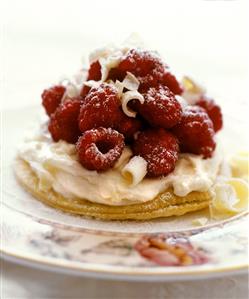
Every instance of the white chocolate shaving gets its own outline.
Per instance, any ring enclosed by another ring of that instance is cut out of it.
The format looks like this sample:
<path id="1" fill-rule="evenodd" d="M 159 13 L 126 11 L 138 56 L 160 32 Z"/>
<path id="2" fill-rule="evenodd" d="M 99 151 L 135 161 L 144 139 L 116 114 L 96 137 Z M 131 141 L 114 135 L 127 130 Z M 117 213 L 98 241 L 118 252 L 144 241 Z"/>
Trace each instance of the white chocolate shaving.
<path id="1" fill-rule="evenodd" d="M 58 84 L 60 84 L 64 85 L 66 88 L 66 90 L 63 96 L 62 101 L 62 102 L 66 100 L 67 98 L 71 98 L 79 96 L 84 82 L 86 80 L 87 72 L 88 71 L 81 69 L 83 70 L 78 71 L 72 78 L 62 77 Z"/>
<path id="2" fill-rule="evenodd" d="M 122 83 L 124 88 L 125 88 L 131 91 L 138 90 L 140 82 L 139 81 L 132 73 L 128 72 L 127 73 L 127 74 Z"/>
<path id="3" fill-rule="evenodd" d="M 100 59 L 101 58 L 106 58 L 116 51 L 117 51 L 116 47 L 112 44 L 110 44 L 104 47 L 98 48 L 91 52 L 89 56 L 89 60 L 90 64 Z"/>
<path id="4" fill-rule="evenodd" d="M 117 53 L 116 53 L 112 56 L 110 56 L 106 58 L 101 58 L 100 57 L 99 62 L 101 66 L 101 82 L 105 82 L 107 80 L 109 73 L 110 69 L 117 67 L 121 59 L 122 55 L 121 56 L 119 52 Z"/>
<path id="5" fill-rule="evenodd" d="M 205 88 L 191 78 L 187 76 L 184 76 L 182 79 L 182 83 L 184 90 L 182 97 L 186 100 L 188 104 L 193 105 L 199 100 L 200 96 L 201 96 L 206 93 L 206 92 Z"/>
<path id="6" fill-rule="evenodd" d="M 84 81 L 84 85 L 90 87 L 96 87 L 94 88 L 100 87 L 98 86 L 102 83 L 99 81 L 90 80 L 85 82 Z"/>
<path id="7" fill-rule="evenodd" d="M 131 73 L 127 71 L 127 74 L 123 81 L 121 82 L 117 80 L 114 84 L 117 89 L 119 97 L 120 97 L 121 101 L 121 106 L 124 113 L 129 117 L 136 117 L 136 112 L 132 110 L 128 107 L 128 102 L 131 100 L 138 100 L 142 105 L 144 102 L 144 97 L 137 90 L 139 86 L 139 82 L 137 78 Z M 124 88 L 128 89 L 128 91 L 124 92 L 123 93 Z M 108 82 L 111 83 L 112 81 Z"/>
<path id="8" fill-rule="evenodd" d="M 245 179 L 248 181 L 249 177 L 249 153 L 247 152 L 241 152 L 231 157 L 230 162 L 230 164 L 232 171 L 233 176 Z"/>
<path id="9" fill-rule="evenodd" d="M 204 217 L 199 217 L 201 218 L 194 219 L 192 222 L 193 225 L 198 226 L 202 226 L 206 224 L 207 224 L 208 220 L 208 218 Z"/>
<path id="10" fill-rule="evenodd" d="M 86 80 L 88 72 L 88 70 L 84 68 L 85 69 L 82 69 L 76 73 L 73 77 L 73 81 L 77 84 L 75 85 L 82 85 Z"/>
<path id="11" fill-rule="evenodd" d="M 133 154 L 132 151 L 129 146 L 126 146 L 123 151 L 121 156 L 117 162 L 115 163 L 114 168 L 115 169 L 119 170 L 120 172 L 124 167 L 127 163 L 128 163 L 131 158 Z"/>
<path id="12" fill-rule="evenodd" d="M 139 101 L 142 105 L 144 102 L 144 98 L 138 91 L 134 90 L 123 93 L 121 100 L 122 104 L 122 109 L 125 114 L 129 117 L 136 117 L 136 112 L 132 110 L 128 107 L 128 102 L 132 100 L 139 100 Z"/>
<path id="13" fill-rule="evenodd" d="M 134 156 L 125 166 L 122 170 L 121 173 L 130 185 L 135 186 L 143 180 L 147 173 L 147 162 L 140 156 Z"/>
<path id="14" fill-rule="evenodd" d="M 249 185 L 244 180 L 237 178 L 232 178 L 230 179 L 224 179 L 217 182 L 214 186 L 214 197 L 210 205 L 210 213 L 212 218 L 217 219 L 226 218 L 243 211 L 246 211 L 248 208 L 248 199 Z"/>
<path id="15" fill-rule="evenodd" d="M 116 88 L 118 93 L 119 98 L 123 97 L 122 96 L 123 90 L 124 88 L 123 83 L 117 80 L 116 80 L 115 84 L 111 79 L 108 83 L 115 85 Z"/>
<path id="16" fill-rule="evenodd" d="M 110 69 L 117 67 L 123 55 L 126 54 L 129 49 L 129 47 L 120 47 L 120 48 L 113 45 L 109 45 L 109 46 L 97 49 L 93 52 L 90 55 L 89 60 L 90 64 L 98 60 L 101 66 L 101 82 L 105 82 L 107 80 L 109 73 Z"/>
<path id="17" fill-rule="evenodd" d="M 66 88 L 66 92 L 65 92 L 68 97 L 72 98 L 77 96 L 81 93 L 80 92 L 78 88 L 75 84 L 71 83 L 70 82 Z"/>

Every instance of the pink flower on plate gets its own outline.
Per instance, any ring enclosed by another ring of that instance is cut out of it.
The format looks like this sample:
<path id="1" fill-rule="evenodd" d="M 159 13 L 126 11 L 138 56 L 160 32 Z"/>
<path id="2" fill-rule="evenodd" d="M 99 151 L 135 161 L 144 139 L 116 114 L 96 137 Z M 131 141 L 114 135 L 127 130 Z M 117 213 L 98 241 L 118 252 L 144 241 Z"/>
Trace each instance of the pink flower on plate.
<path id="1" fill-rule="evenodd" d="M 149 260 L 159 265 L 164 266 L 180 266 L 199 265 L 208 262 L 208 258 L 204 252 L 199 248 L 195 248 L 190 242 L 188 238 L 184 237 L 176 237 L 169 237 L 162 234 L 157 235 L 143 236 L 135 245 L 135 250 L 137 250 L 140 255 Z"/>

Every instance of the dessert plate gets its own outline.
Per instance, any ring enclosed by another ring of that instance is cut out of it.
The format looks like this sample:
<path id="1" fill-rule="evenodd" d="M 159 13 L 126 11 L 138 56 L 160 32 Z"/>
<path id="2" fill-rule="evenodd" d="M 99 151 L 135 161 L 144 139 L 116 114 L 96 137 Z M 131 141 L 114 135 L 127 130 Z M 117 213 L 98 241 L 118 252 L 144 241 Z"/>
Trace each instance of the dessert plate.
<path id="1" fill-rule="evenodd" d="M 206 216 L 208 211 L 204 211 L 188 214 L 184 216 L 143 222 L 135 221 L 102 221 L 73 216 L 55 210 L 44 205 L 23 190 L 18 184 L 15 179 L 12 166 L 17 150 L 17 146 L 23 139 L 28 128 L 36 122 L 39 117 L 40 107 L 30 107 L 4 112 L 3 161 L 3 185 L 1 207 L 2 231 L 1 253 L 3 258 L 15 262 L 45 269 L 79 275 L 117 279 L 161 281 L 187 279 L 197 279 L 224 275 L 234 273 L 240 273 L 247 270 L 248 263 L 248 214 L 244 213 L 222 221 L 209 221 L 206 225 L 199 227 L 194 227 L 191 222 L 198 218 Z M 234 127 L 234 119 L 226 122 L 229 126 L 224 131 L 227 136 L 236 132 L 241 132 L 241 142 L 236 143 L 243 145 L 244 124 L 237 121 Z M 227 142 L 224 147 L 229 148 L 229 138 L 224 138 Z"/>

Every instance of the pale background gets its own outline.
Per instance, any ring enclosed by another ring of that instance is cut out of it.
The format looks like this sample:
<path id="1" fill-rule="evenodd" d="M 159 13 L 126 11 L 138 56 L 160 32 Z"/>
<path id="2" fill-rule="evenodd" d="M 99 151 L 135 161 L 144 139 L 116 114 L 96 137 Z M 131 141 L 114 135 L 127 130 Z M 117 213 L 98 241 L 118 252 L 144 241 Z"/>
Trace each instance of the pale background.
<path id="1" fill-rule="evenodd" d="M 54 83 L 63 75 L 71 75 L 82 66 L 82 59 L 91 49 L 109 42 L 121 42 L 133 32 L 138 32 L 151 48 L 156 49 L 164 56 L 166 62 L 179 74 L 188 73 L 207 86 L 209 91 L 222 106 L 226 116 L 241 120 L 248 118 L 248 4 L 246 0 L 184 0 L 180 1 L 152 0 L 128 0 L 124 1 L 98 0 L 85 1 L 81 0 L 6 0 L 1 2 L 0 12 L 1 28 L 1 65 L 0 69 L 1 95 L 1 104 L 6 110 L 26 105 L 35 105 L 40 103 L 40 94 L 45 87 Z M 246 276 L 217 279 L 210 281 L 161 284 L 140 284 L 117 283 L 80 278 L 74 278 L 63 275 L 53 274 L 3 263 L 2 292 L 2 299 L 19 298 L 33 298 L 37 299 L 56 298 L 142 298 L 248 298 L 248 284 Z"/>

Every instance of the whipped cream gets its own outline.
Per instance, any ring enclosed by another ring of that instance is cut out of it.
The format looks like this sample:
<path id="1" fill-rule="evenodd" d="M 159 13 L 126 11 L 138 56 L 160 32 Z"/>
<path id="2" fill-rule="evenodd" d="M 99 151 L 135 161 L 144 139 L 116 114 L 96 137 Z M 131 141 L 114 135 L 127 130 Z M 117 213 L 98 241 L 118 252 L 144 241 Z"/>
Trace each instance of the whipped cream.
<path id="1" fill-rule="evenodd" d="M 193 191 L 208 191 L 214 183 L 219 172 L 223 160 L 222 155 L 217 148 L 212 158 L 204 160 L 201 156 L 190 154 L 181 154 L 176 164 L 175 170 L 167 176 L 160 178 L 145 178 L 136 184 L 131 184 L 130 180 L 122 175 L 122 171 L 129 162 L 132 156 L 131 150 L 127 146 L 124 150 L 120 158 L 115 165 L 114 168 L 102 173 L 100 172 L 87 170 L 78 162 L 76 153 L 75 146 L 62 141 L 55 143 L 51 140 L 49 136 L 43 133 L 38 133 L 31 138 L 27 139 L 19 150 L 19 157 L 27 162 L 39 179 L 39 188 L 44 191 L 52 189 L 68 198 L 73 198 L 86 199 L 92 202 L 100 203 L 110 205 L 124 205 L 145 202 L 153 199 L 159 194 L 172 187 L 175 194 L 179 196 L 184 196 Z"/>

